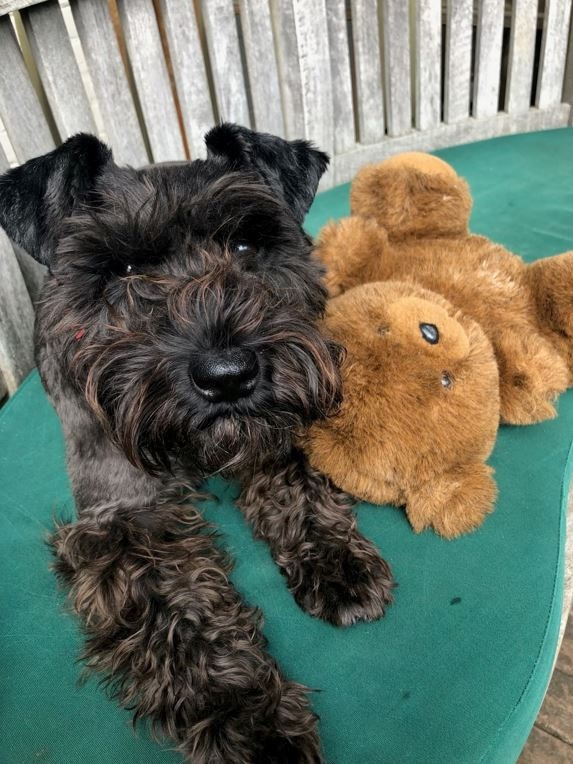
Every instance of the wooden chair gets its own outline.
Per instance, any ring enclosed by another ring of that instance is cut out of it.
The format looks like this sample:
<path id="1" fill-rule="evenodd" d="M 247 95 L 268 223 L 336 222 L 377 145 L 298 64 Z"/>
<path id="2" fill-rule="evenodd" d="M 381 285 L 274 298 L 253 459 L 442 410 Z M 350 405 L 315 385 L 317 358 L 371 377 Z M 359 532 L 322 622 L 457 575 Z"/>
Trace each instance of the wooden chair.
<path id="1" fill-rule="evenodd" d="M 218 120 L 230 120 L 286 137 L 312 139 L 333 158 L 321 190 L 349 181 L 361 165 L 407 149 L 432 150 L 509 134 L 570 126 L 573 100 L 573 51 L 572 0 L 481 0 L 476 7 L 472 0 L 141 0 L 0 0 L 0 172 L 49 150 L 77 131 L 94 132 L 111 145 L 117 162 L 135 165 L 203 156 L 203 134 Z M 33 366 L 32 339 L 35 300 L 41 285 L 44 270 L 10 242 L 0 229 L 0 397 L 13 394 Z M 563 625 L 573 589 L 570 575 L 564 605 Z M 568 557 L 571 565 L 573 545 L 570 531 Z"/>

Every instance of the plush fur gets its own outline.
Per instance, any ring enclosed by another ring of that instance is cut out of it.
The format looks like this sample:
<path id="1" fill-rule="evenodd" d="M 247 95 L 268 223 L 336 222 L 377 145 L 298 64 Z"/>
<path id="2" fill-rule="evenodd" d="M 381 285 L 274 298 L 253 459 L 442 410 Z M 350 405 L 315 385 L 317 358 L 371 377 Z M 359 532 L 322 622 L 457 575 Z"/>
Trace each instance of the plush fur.
<path id="1" fill-rule="evenodd" d="M 329 225 L 321 232 L 317 252 L 329 269 L 328 281 L 332 294 L 338 294 L 356 285 L 379 280 L 400 280 L 419 285 L 442 295 L 480 325 L 492 343 L 499 367 L 501 416 L 504 423 L 529 424 L 555 416 L 554 399 L 573 382 L 573 293 L 569 287 L 573 280 L 573 252 L 539 260 L 530 265 L 489 239 L 468 233 L 471 197 L 466 183 L 443 161 L 425 154 L 412 153 L 397 156 L 378 165 L 364 167 L 357 175 L 351 189 L 351 217 Z"/>
<path id="2" fill-rule="evenodd" d="M 36 356 L 43 383 L 59 415 L 66 440 L 68 469 L 79 515 L 77 522 L 59 527 L 52 537 L 57 569 L 87 636 L 85 656 L 89 668 L 101 671 L 118 700 L 171 739 L 193 764 L 272 762 L 318 762 L 322 755 L 305 688 L 286 679 L 265 647 L 257 614 L 241 602 L 228 579 L 229 563 L 193 505 L 193 491 L 205 477 L 218 473 L 239 479 L 243 486 L 241 507 L 260 538 L 266 539 L 298 602 L 313 615 L 341 625 L 380 617 L 391 598 L 391 577 L 387 565 L 355 527 L 350 500 L 314 470 L 293 446 L 293 434 L 336 409 L 340 401 L 340 348 L 321 334 L 317 325 L 325 304 L 322 270 L 300 225 L 329 159 L 305 141 L 288 142 L 234 125 L 221 125 L 207 134 L 208 159 L 137 170 L 116 166 L 109 150 L 93 136 L 77 135 L 49 154 L 31 161 L 0 178 L 0 223 L 11 237 L 49 267 L 36 324 Z"/>
<path id="3" fill-rule="evenodd" d="M 490 467 L 485 464 L 494 444 L 499 421 L 499 377 L 492 346 L 479 325 L 439 295 L 409 283 L 388 281 L 357 286 L 330 300 L 323 331 L 345 347 L 347 352 L 342 368 L 344 399 L 339 412 L 328 420 L 311 424 L 302 443 L 311 464 L 345 491 L 366 501 L 404 506 L 413 529 L 418 532 L 430 527 L 448 539 L 476 529 L 491 510 L 497 492 Z"/>

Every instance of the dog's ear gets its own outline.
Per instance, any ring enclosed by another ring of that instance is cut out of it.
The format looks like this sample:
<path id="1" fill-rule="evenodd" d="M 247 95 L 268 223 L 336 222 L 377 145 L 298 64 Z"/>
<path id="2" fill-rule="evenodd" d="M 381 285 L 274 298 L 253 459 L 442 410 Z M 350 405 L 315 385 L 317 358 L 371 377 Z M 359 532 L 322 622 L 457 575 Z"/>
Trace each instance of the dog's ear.
<path id="1" fill-rule="evenodd" d="M 107 164 L 112 162 L 111 150 L 93 136 L 86 134 L 76 134 L 50 153 L 31 160 L 0 177 L 0 223 L 10 238 L 43 264 L 49 264 L 60 237 L 65 219 L 71 215 L 78 206 L 88 198 L 97 178 Z"/>
<path id="2" fill-rule="evenodd" d="M 274 191 L 284 199 L 291 209 L 297 219 L 301 224 L 315 196 L 319 180 L 327 168 L 329 161 L 328 155 L 312 146 L 308 141 L 302 140 L 287 141 L 281 138 L 265 133 L 260 133 L 235 124 L 225 123 L 210 130 L 205 137 L 209 157 L 221 157 L 230 162 L 231 166 L 238 169 L 251 169 L 257 172 Z"/>

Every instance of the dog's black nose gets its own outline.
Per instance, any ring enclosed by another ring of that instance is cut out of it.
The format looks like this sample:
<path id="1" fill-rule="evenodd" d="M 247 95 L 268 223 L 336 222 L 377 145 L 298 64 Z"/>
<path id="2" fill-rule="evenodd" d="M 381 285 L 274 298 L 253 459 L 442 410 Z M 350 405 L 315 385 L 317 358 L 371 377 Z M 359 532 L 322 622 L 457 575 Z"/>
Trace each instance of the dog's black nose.
<path id="1" fill-rule="evenodd" d="M 189 371 L 191 378 L 199 392 L 206 398 L 214 402 L 223 401 L 233 401 L 250 394 L 256 385 L 259 369 L 256 353 L 250 350 L 237 348 L 230 348 L 194 354 L 190 362 Z"/>

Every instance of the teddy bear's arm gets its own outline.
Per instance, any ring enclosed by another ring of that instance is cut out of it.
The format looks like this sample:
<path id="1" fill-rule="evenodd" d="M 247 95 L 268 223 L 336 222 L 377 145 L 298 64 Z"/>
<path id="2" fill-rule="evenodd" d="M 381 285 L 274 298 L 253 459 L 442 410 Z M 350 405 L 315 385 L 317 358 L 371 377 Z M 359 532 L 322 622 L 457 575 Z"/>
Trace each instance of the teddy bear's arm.
<path id="1" fill-rule="evenodd" d="M 413 529 L 418 532 L 430 527 L 443 537 L 450 539 L 475 530 L 492 510 L 497 491 L 492 468 L 482 462 L 471 462 L 437 476 L 423 485 L 412 488 L 407 492 L 406 512 Z"/>
<path id="2" fill-rule="evenodd" d="M 331 296 L 335 296 L 357 285 L 379 280 L 380 276 L 380 267 L 383 254 L 388 245 L 388 241 L 385 231 L 374 221 L 356 217 L 350 217 L 336 222 L 332 221 L 323 228 L 317 239 L 315 253 L 327 267 L 326 283 Z"/>

